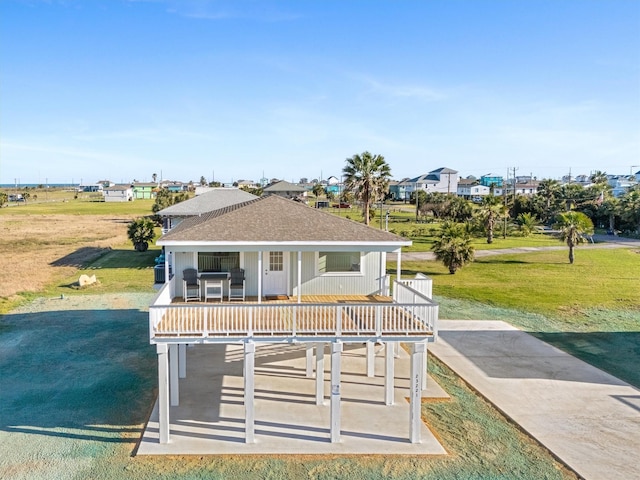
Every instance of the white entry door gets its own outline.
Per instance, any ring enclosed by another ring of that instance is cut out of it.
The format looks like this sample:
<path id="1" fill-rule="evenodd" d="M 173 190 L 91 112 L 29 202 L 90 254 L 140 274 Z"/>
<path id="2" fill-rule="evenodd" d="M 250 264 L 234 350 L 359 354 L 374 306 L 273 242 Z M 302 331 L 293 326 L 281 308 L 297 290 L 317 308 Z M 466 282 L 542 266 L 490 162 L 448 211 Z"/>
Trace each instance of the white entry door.
<path id="1" fill-rule="evenodd" d="M 266 252 L 264 264 L 263 287 L 263 295 L 288 295 L 287 283 L 288 279 L 288 255 L 280 251 Z"/>

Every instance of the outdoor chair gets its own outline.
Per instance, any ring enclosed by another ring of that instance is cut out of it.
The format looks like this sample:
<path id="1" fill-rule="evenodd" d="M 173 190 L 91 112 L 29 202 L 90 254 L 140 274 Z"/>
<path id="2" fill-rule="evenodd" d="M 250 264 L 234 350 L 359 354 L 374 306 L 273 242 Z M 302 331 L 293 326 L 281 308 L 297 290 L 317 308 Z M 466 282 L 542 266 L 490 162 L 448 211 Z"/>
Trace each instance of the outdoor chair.
<path id="1" fill-rule="evenodd" d="M 183 270 L 183 297 L 185 302 L 192 300 L 201 301 L 201 292 L 200 281 L 198 277 L 198 273 L 196 269 L 192 268 L 187 269 Z"/>
<path id="2" fill-rule="evenodd" d="M 244 269 L 238 268 L 233 268 L 230 272 L 228 299 L 229 301 L 234 300 L 245 300 L 245 276 Z"/>

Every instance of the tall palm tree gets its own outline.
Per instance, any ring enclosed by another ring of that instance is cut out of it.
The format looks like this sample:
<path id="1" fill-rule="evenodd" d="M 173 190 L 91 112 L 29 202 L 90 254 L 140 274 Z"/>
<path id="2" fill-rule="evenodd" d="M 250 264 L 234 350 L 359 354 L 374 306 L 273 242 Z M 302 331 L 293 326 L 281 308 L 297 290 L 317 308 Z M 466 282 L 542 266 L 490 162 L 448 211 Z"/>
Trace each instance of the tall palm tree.
<path id="1" fill-rule="evenodd" d="M 319 183 L 315 183 L 312 189 L 312 192 L 316 198 L 321 196 L 321 195 L 325 194 L 325 188 Z"/>
<path id="2" fill-rule="evenodd" d="M 432 247 L 437 260 L 442 261 L 445 266 L 448 267 L 450 274 L 454 274 L 460 268 L 473 261 L 475 253 L 474 248 L 471 244 L 471 238 L 465 225 L 451 222 L 445 222 L 442 224 L 440 237 L 436 239 Z"/>
<path id="3" fill-rule="evenodd" d="M 599 171 L 596 171 L 590 175 L 589 179 L 591 183 L 596 184 L 603 185 L 608 183 L 608 178 L 606 172 L 604 172 L 597 170 Z"/>
<path id="4" fill-rule="evenodd" d="M 569 249 L 569 260 L 570 264 L 574 264 L 574 247 L 581 243 L 585 243 L 585 235 L 593 234 L 594 228 L 593 223 L 588 216 L 581 212 L 569 211 L 558 215 L 554 228 L 560 231 L 560 240 L 566 242 Z"/>
<path id="5" fill-rule="evenodd" d="M 507 214 L 505 207 L 501 204 L 501 200 L 499 197 L 488 195 L 483 198 L 478 214 L 485 227 L 487 234 L 487 243 L 490 244 L 493 242 L 494 230 L 497 222 Z"/>
<path id="6" fill-rule="evenodd" d="M 536 195 L 543 199 L 544 204 L 543 211 L 543 219 L 545 223 L 549 221 L 552 216 L 552 211 L 559 196 L 561 191 L 561 185 L 557 180 L 549 179 L 543 179 L 538 186 Z"/>
<path id="7" fill-rule="evenodd" d="M 346 190 L 353 192 L 356 199 L 361 200 L 363 207 L 363 214 L 366 225 L 369 225 L 369 212 L 372 204 L 379 199 L 382 199 L 387 190 L 391 171 L 390 167 L 382 155 L 372 155 L 370 152 L 366 151 L 359 155 L 358 154 L 346 159 L 347 165 L 342 169 L 345 176 L 344 182 Z"/>

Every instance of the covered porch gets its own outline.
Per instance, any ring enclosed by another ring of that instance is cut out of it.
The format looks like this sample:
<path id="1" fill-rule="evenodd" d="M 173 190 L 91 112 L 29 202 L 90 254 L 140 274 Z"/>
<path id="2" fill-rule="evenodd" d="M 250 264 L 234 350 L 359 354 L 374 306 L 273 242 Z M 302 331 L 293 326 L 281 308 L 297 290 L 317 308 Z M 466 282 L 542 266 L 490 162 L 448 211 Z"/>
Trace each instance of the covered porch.
<path id="1" fill-rule="evenodd" d="M 294 300 L 230 303 L 184 303 L 172 296 L 171 282 L 163 287 L 150 307 L 150 341 L 158 348 L 159 394 L 157 408 L 157 443 L 171 444 L 172 413 L 186 395 L 181 386 L 187 376 L 187 353 L 193 346 L 197 349 L 216 347 L 234 350 L 242 365 L 243 441 L 248 444 L 255 444 L 258 425 L 256 421 L 256 360 L 263 349 L 304 349 L 304 370 L 306 379 L 314 378 L 313 402 L 329 420 L 325 426 L 331 443 L 342 443 L 342 395 L 343 375 L 342 364 L 344 352 L 359 348 L 363 350 L 366 380 L 356 382 L 372 386 L 359 401 L 363 404 L 394 406 L 408 398 L 405 439 L 408 443 L 419 444 L 423 441 L 424 427 L 421 418 L 422 391 L 428 387 L 426 373 L 427 343 L 436 339 L 438 307 L 424 292 L 430 293 L 431 279 L 420 275 L 415 278 L 394 282 L 392 295 L 302 296 Z M 396 360 L 401 354 L 400 341 L 409 345 L 410 351 L 407 362 L 408 371 L 400 376 L 411 380 L 399 392 L 396 383 Z M 384 364 L 378 367 L 382 377 L 381 398 L 374 398 L 377 361 Z M 324 374 L 326 356 L 330 371 L 327 379 Z M 377 358 L 376 349 L 384 352 L 383 360 Z M 197 402 L 216 401 L 198 396 Z M 282 375 L 286 378 L 292 374 L 283 370 Z M 268 380 L 276 382 L 274 373 Z M 329 406 L 324 405 L 328 396 Z"/>

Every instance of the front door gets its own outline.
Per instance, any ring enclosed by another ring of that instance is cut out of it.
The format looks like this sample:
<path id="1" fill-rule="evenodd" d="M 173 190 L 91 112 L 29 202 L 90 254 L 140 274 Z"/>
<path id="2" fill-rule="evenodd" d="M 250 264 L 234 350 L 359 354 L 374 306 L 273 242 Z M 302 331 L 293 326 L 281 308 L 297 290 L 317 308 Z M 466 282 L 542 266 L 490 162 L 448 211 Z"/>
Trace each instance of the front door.
<path id="1" fill-rule="evenodd" d="M 288 295 L 287 283 L 288 277 L 288 255 L 280 251 L 266 252 L 264 264 L 263 289 L 263 295 Z"/>

